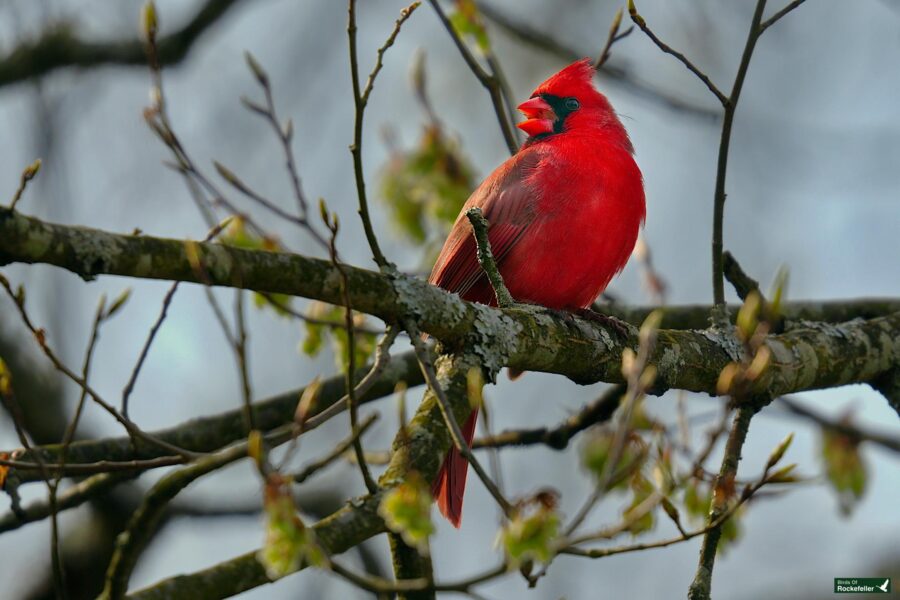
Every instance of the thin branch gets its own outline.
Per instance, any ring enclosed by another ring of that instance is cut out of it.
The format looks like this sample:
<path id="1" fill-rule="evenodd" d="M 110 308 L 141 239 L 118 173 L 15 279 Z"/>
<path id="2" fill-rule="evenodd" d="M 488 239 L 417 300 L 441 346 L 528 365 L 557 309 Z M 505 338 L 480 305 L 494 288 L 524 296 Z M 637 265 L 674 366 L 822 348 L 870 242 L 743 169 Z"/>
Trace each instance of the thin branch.
<path id="1" fill-rule="evenodd" d="M 715 95 L 723 107 L 727 107 L 730 101 L 718 88 L 707 75 L 698 68 L 682 53 L 675 50 L 660 40 L 649 27 L 643 17 L 638 13 L 633 0 L 629 0 L 628 8 L 631 19 L 663 52 L 669 54 L 677 59 L 705 84 L 708 89 Z"/>
<path id="2" fill-rule="evenodd" d="M 628 36 L 633 32 L 634 26 L 629 27 L 627 30 L 620 34 L 619 31 L 623 14 L 623 8 L 619 8 L 615 14 L 614 18 L 610 27 L 606 42 L 597 59 L 594 63 L 594 69 L 599 71 L 610 58 L 612 45 Z"/>
<path id="3" fill-rule="evenodd" d="M 805 406 L 789 396 L 780 396 L 776 402 L 787 409 L 790 413 L 812 421 L 824 428 L 838 433 L 856 442 L 870 442 L 894 452 L 900 453 L 900 438 L 887 434 L 865 429 L 842 420 L 831 419 Z"/>
<path id="4" fill-rule="evenodd" d="M 438 0 L 428 0 L 442 24 L 449 34 L 464 60 L 469 68 L 489 94 L 502 133 L 510 154 L 515 154 L 518 150 L 518 144 L 509 121 L 504 105 L 503 96 L 500 84 L 496 76 L 488 72 L 481 66 L 442 9 Z"/>
<path id="5" fill-rule="evenodd" d="M 309 464 L 301 471 L 291 477 L 294 483 L 299 484 L 304 482 L 315 473 L 334 462 L 347 452 L 362 435 L 377 421 L 378 417 L 377 413 L 373 413 L 361 422 L 358 428 L 351 432 L 350 436 L 341 442 L 331 451 L 326 455 Z"/>
<path id="6" fill-rule="evenodd" d="M 132 437 L 141 439 L 173 453 L 192 459 L 196 454 L 175 446 L 144 432 L 133 422 L 125 417 L 110 404 L 105 401 L 84 379 L 66 367 L 46 342 L 44 331 L 35 327 L 25 309 L 23 300 L 17 296 L 4 276 L 0 275 L 0 285 L 5 289 L 17 308 L 23 322 L 35 338 L 44 354 L 58 371 L 75 383 L 82 389 L 100 406 L 120 423 Z"/>
<path id="7" fill-rule="evenodd" d="M 732 89 L 727 101 L 723 105 L 725 109 L 718 158 L 714 200 L 712 254 L 714 304 L 723 308 L 725 303 L 723 273 L 723 230 L 724 206 L 726 199 L 725 186 L 728 156 L 733 122 L 736 109 L 752 54 L 761 31 L 759 27 L 767 0 L 758 0 L 744 49 Z"/>
<path id="8" fill-rule="evenodd" d="M 768 28 L 773 25 L 790 12 L 798 7 L 807 0 L 794 0 L 782 9 L 778 11 L 769 18 L 761 23 L 759 27 L 759 36 Z"/>
<path id="9" fill-rule="evenodd" d="M 551 428 L 544 427 L 532 429 L 505 431 L 493 436 L 476 439 L 472 445 L 472 449 L 487 448 L 500 448 L 510 446 L 520 446 L 542 444 L 557 450 L 561 450 L 567 447 L 570 440 L 582 431 L 593 425 L 608 421 L 619 406 L 625 387 L 621 385 L 616 385 L 608 388 L 599 398 L 556 426 Z"/>
<path id="10" fill-rule="evenodd" d="M 704 534 L 697 571 L 688 592 L 688 600 L 709 600 L 711 592 L 711 580 L 718 543 L 721 536 L 721 527 L 725 520 L 723 516 L 729 513 L 728 501 L 734 485 L 734 481 L 750 422 L 757 410 L 754 406 L 745 405 L 738 408 L 726 445 L 719 474 L 714 484 L 713 498 L 708 520 L 709 528 Z"/>
<path id="11" fill-rule="evenodd" d="M 56 507 L 52 507 L 49 501 L 38 500 L 24 508 L 17 514 L 12 511 L 0 516 L 0 534 L 17 529 L 29 523 L 40 521 L 50 516 L 54 510 L 58 512 L 78 507 L 96 497 L 101 496 L 122 482 L 135 478 L 135 472 L 120 472 L 118 473 L 100 473 L 87 478 L 57 494 Z"/>
<path id="12" fill-rule="evenodd" d="M 581 58 L 590 53 L 573 48 L 559 39 L 547 34 L 545 29 L 538 29 L 513 19 L 491 5 L 482 2 L 479 6 L 482 15 L 514 39 L 530 47 L 555 56 L 563 61 L 572 62 Z M 599 76 L 611 80 L 631 93 L 649 100 L 662 106 L 667 109 L 692 116 L 718 120 L 719 116 L 718 112 L 689 103 L 651 85 L 637 79 L 622 67 L 607 61 L 598 72 Z"/>
<path id="13" fill-rule="evenodd" d="M 141 444 L 136 451 L 128 437 L 119 437 L 73 442 L 68 453 L 67 474 L 75 476 L 101 472 L 126 470 L 136 472 L 185 462 L 182 457 L 166 455 L 158 447 Z M 197 452 L 212 452 L 246 437 L 242 409 L 234 409 L 220 414 L 193 419 L 169 429 L 153 432 L 155 437 Z M 379 370 L 380 376 L 370 379 L 364 387 L 368 390 L 357 395 L 361 404 L 391 395 L 399 381 L 406 382 L 410 387 L 420 385 L 424 380 L 414 352 L 407 352 L 394 358 L 387 358 Z M 261 431 L 269 431 L 293 421 L 297 400 L 305 391 L 300 388 L 254 403 L 254 420 Z M 317 418 L 326 409 L 345 396 L 345 381 L 342 374 L 320 381 L 318 393 L 308 412 L 311 416 L 304 427 L 309 431 L 312 422 L 320 424 L 326 420 Z M 6 460 L 0 464 L 14 468 L 16 477 L 23 483 L 40 480 L 36 462 Z M 59 445 L 37 447 L 52 471 L 57 464 Z M 361 369 L 355 374 L 358 381 L 366 377 L 369 371 Z"/>
<path id="14" fill-rule="evenodd" d="M 384 53 L 393 43 L 402 25 L 419 5 L 416 1 L 402 11 L 392 32 L 383 46 L 379 49 L 375 66 L 369 76 L 364 91 L 360 92 L 360 81 L 357 50 L 356 0 L 349 0 L 348 17 L 348 33 L 352 84 L 355 109 L 353 142 L 350 147 L 353 160 L 355 181 L 357 189 L 360 215 L 366 237 L 376 263 L 381 269 L 388 268 L 388 262 L 381 250 L 371 222 L 363 172 L 362 149 L 363 120 L 366 106 L 377 75 L 381 68 Z"/>

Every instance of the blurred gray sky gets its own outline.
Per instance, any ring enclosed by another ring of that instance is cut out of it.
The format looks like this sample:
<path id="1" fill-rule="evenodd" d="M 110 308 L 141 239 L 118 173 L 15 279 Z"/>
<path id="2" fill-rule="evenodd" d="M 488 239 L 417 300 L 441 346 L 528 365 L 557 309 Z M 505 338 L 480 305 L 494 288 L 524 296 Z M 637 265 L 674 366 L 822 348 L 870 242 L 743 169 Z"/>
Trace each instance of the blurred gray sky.
<path id="1" fill-rule="evenodd" d="M 767 286 L 781 264 L 790 268 L 789 297 L 799 299 L 900 296 L 900 74 L 900 6 L 892 0 L 849 3 L 832 0 L 812 0 L 767 32 L 756 49 L 738 111 L 729 166 L 724 244 Z M 295 119 L 297 156 L 309 197 L 324 197 L 342 219 L 341 252 L 353 264 L 372 266 L 357 217 L 351 167 L 352 114 L 343 1 L 247 0 L 204 37 L 186 61 L 165 72 L 165 87 L 175 128 L 195 160 L 205 167 L 214 158 L 236 169 L 240 176 L 290 208 L 289 186 L 276 143 L 260 120 L 240 107 L 238 97 L 258 93 L 241 55 L 250 49 L 271 75 L 280 112 Z M 145 127 L 140 113 L 148 101 L 149 76 L 144 68 L 108 68 L 59 71 L 39 82 L 0 87 L 0 188 L 11 195 L 23 167 L 41 154 L 45 166 L 21 210 L 56 221 L 180 238 L 203 236 L 205 229 L 179 177 L 159 164 L 167 152 Z M 897 550 L 899 470 L 896 457 L 868 448 L 865 456 L 873 474 L 866 496 L 850 519 L 839 518 L 835 497 L 823 486 L 804 486 L 783 497 L 754 504 L 746 518 L 744 539 L 718 562 L 714 582 L 717 598 L 768 597 L 767 586 L 795 579 L 815 582 L 827 594 L 834 576 L 869 575 L 876 559 Z M 598 83 L 624 118 L 645 177 L 648 202 L 646 236 L 674 303 L 711 301 L 709 252 L 718 122 L 671 110 L 601 77 Z M 370 191 L 388 153 L 377 132 L 389 124 L 407 147 L 416 140 L 424 120 L 408 88 L 408 69 L 415 49 L 426 48 L 430 92 L 436 108 L 483 177 L 507 156 L 488 97 L 464 64 L 429 7 L 423 6 L 404 27 L 376 84 L 366 121 L 364 156 Z M 131 416 L 148 430 L 234 407 L 241 402 L 233 360 L 199 288 L 181 289 L 136 388 Z M 117 398 L 168 285 L 106 277 L 90 284 L 53 268 L 11 266 L 4 273 L 27 286 L 34 313 L 71 365 L 79 364 L 95 302 L 102 292 L 114 295 L 128 285 L 136 291 L 126 311 L 104 329 L 93 382 L 99 390 Z M 531 597 L 581 599 L 601 597 L 682 598 L 694 572 L 699 541 L 593 562 L 560 557 Z M 751 2 L 641 0 L 639 10 L 663 39 L 689 56 L 724 89 L 730 88 L 753 8 Z M 175 573 L 195 570 L 259 546 L 263 536 L 258 518 L 179 522 L 165 530 L 146 554 L 131 582 L 138 588 Z M 136 35 L 140 2 L 11 0 L 0 5 L 0 55 L 51 22 L 67 18 L 97 40 Z M 300 386 L 316 373 L 334 370 L 331 356 L 310 360 L 297 352 L 300 328 L 264 312 L 251 315 L 251 376 L 257 398 Z M 488 392 L 499 428 L 554 423 L 598 394 L 603 386 L 579 387 L 559 377 L 530 373 L 518 382 L 502 381 Z M 463 528 L 457 532 L 441 520 L 433 545 L 437 572 L 446 580 L 473 573 L 500 557 L 492 545 L 498 517 L 485 490 L 474 479 L 469 486 Z M 598 52 L 617 4 L 603 1 L 492 0 L 491 4 L 591 55 Z M 563 491 L 562 510 L 572 515 L 590 483 L 578 467 L 577 445 L 563 454 L 537 449 L 506 452 L 502 462 L 509 495 L 525 494 L 547 484 Z M 636 78 L 683 100 L 715 110 L 717 101 L 682 66 L 637 32 L 614 47 L 612 60 Z M 760 470 L 769 451 L 791 430 L 798 432 L 789 457 L 806 475 L 819 472 L 817 435 L 807 424 L 782 417 L 772 408 L 753 421 L 740 471 L 750 476 Z M 526 99 L 533 87 L 564 64 L 495 32 L 492 38 L 516 97 Z M 802 397 L 829 415 L 853 409 L 860 422 L 897 433 L 896 415 L 867 387 L 855 386 Z M 42 523 L 0 537 L 1 571 L 23 573 L 12 585 L 27 587 L 29 569 L 49 563 L 47 527 Z M 334 578 L 311 571 L 243 596 L 247 598 L 362 597 Z M 404 2 L 361 2 L 359 35 L 362 70 L 366 72 Z M 253 498 L 259 484 L 248 467 L 191 488 L 185 497 L 211 503 Z M 373 200 L 374 220 L 387 255 L 405 268 L 418 266 L 419 252 L 392 238 L 384 206 Z M 357 472 L 342 465 L 317 478 L 309 488 L 363 492 Z M 627 302 L 648 302 L 633 264 L 609 289 Z M 163 33 L 178 26 L 200 2 L 158 1 Z M 302 445 L 301 456 L 315 456 L 347 428 L 343 421 L 324 428 Z M 520 576 L 510 576 L 483 589 L 489 598 L 517 597 L 526 591 Z M 290 228 L 261 216 L 294 251 L 313 252 L 312 244 Z M 393 423 L 385 417 L 366 442 L 370 448 L 387 448 Z M 625 498 L 609 500 L 591 519 L 596 525 L 615 517 Z M 664 419 L 673 419 L 673 393 L 648 403 Z M 692 413 L 708 413 L 717 402 L 692 395 L 688 400 Z M 91 407 L 91 424 L 99 434 L 117 429 Z M 17 327 L 4 298 L 0 303 L 5 327 Z M 17 446 L 10 429 L 1 430 L 0 447 Z M 68 533 L 83 514 L 78 511 L 62 519 Z M 669 523 L 658 524 L 658 534 L 671 534 Z"/>

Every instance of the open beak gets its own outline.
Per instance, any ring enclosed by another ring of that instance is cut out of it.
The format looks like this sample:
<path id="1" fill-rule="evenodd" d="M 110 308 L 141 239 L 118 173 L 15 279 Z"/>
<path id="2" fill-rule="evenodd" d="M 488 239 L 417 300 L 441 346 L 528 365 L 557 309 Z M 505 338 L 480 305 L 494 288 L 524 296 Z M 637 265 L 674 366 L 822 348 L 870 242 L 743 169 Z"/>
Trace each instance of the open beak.
<path id="1" fill-rule="evenodd" d="M 525 115 L 526 119 L 524 122 L 517 124 L 517 127 L 526 132 L 529 136 L 533 137 L 539 135 L 552 133 L 554 128 L 554 123 L 557 117 L 550 105 L 542 97 L 533 97 L 519 105 L 517 109 Z"/>

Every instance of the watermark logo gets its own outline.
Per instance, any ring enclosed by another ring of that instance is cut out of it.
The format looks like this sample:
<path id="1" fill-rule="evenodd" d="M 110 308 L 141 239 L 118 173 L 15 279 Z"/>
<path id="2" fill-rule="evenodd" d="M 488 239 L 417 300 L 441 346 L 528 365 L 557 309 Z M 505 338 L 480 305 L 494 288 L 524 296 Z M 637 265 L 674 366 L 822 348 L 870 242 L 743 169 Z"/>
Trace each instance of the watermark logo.
<path id="1" fill-rule="evenodd" d="M 892 590 L 890 578 L 834 578 L 834 593 L 891 593 Z"/>

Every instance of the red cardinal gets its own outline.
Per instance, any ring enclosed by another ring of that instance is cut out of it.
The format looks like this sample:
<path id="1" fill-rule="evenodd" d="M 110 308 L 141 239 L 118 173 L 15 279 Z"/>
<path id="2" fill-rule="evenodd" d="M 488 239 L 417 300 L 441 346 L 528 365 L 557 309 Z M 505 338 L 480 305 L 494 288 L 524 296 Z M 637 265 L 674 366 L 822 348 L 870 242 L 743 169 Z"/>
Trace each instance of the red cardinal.
<path id="1" fill-rule="evenodd" d="M 496 305 L 495 295 L 477 260 L 475 243 L 465 211 L 479 206 L 490 225 L 488 235 L 497 264 L 508 289 L 515 300 L 560 310 L 576 311 L 588 308 L 628 260 L 645 216 L 645 201 L 641 173 L 633 158 L 633 148 L 626 131 L 606 97 L 592 86 L 594 69 L 587 58 L 566 67 L 537 87 L 530 99 L 517 107 L 528 119 L 517 126 L 530 136 L 520 150 L 488 176 L 467 200 L 435 264 L 429 281 L 470 301 Z M 453 447 L 445 459 L 432 490 L 441 512 L 456 528 L 460 525 L 467 467 L 464 457 Z M 473 438 L 478 411 L 473 411 L 462 428 L 468 444 Z"/>

